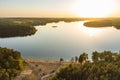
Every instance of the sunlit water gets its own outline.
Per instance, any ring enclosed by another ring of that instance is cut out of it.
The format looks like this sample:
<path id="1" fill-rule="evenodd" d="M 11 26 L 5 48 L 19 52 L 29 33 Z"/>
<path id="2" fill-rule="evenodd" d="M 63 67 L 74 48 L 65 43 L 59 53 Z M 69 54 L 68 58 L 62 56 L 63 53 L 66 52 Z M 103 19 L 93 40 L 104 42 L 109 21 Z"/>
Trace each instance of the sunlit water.
<path id="1" fill-rule="evenodd" d="M 102 28 L 88 28 L 84 26 L 82 21 L 80 22 L 75 22 L 67 23 L 63 22 L 55 23 L 50 23 L 45 26 L 35 26 L 38 30 L 35 35 L 26 37 L 5 38 L 0 38 L 0 45 L 1 47 L 5 47 L 12 48 L 21 52 L 23 57 L 27 58 L 44 59 L 57 59 L 62 58 L 66 60 L 70 60 L 72 56 L 78 56 L 82 53 L 85 52 L 89 54 L 89 60 L 93 51 L 100 51 L 109 50 L 118 52 L 120 49 L 120 30 L 118 30 L 112 27 Z M 58 26 L 56 27 L 51 27 L 53 26 Z"/>

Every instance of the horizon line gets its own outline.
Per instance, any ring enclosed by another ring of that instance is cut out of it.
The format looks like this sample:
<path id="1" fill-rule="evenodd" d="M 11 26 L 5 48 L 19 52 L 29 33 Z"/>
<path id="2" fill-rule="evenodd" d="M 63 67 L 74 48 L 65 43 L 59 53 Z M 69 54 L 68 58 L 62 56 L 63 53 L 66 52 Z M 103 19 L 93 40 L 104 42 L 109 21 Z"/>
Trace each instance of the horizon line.
<path id="1" fill-rule="evenodd" d="M 120 16 L 118 17 L 31 17 L 25 16 L 27 17 L 23 16 L 25 17 L 19 16 L 21 17 L 0 17 L 1 18 L 120 18 Z"/>

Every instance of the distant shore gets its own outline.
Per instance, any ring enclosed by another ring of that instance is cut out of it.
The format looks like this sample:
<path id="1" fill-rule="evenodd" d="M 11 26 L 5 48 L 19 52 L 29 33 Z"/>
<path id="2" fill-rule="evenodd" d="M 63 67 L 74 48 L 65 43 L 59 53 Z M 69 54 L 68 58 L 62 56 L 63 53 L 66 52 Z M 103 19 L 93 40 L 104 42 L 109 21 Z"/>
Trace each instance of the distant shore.
<path id="1" fill-rule="evenodd" d="M 108 27 L 113 27 L 117 29 L 120 29 L 120 25 L 119 22 L 120 24 L 120 19 L 105 19 L 101 20 L 97 20 L 85 22 L 83 25 L 89 27 L 95 28 Z"/>

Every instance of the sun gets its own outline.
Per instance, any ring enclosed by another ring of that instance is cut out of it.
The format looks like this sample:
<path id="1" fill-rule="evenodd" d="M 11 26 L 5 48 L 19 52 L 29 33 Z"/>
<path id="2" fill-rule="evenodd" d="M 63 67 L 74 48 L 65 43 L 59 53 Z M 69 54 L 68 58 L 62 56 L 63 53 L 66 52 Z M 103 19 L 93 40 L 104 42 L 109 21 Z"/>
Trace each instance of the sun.
<path id="1" fill-rule="evenodd" d="M 114 4 L 113 0 L 77 0 L 73 7 L 73 11 L 75 15 L 82 17 L 106 17 L 110 15 L 114 10 Z"/>

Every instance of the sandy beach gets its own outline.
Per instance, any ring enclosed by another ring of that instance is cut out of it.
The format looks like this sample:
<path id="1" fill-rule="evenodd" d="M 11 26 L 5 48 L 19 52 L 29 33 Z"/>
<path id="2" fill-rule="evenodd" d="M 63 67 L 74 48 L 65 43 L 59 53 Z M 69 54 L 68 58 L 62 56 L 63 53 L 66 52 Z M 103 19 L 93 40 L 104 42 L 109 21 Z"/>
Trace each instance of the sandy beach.
<path id="1" fill-rule="evenodd" d="M 47 60 L 33 59 L 24 59 L 27 64 L 26 68 L 25 69 L 20 75 L 15 78 L 15 80 L 43 80 L 41 79 L 46 80 L 48 79 L 43 79 L 43 77 L 48 76 L 52 74 L 53 76 L 53 73 L 57 72 L 61 67 L 64 67 L 70 64 L 70 62 L 62 61 L 62 62 L 54 60 Z"/>

